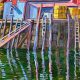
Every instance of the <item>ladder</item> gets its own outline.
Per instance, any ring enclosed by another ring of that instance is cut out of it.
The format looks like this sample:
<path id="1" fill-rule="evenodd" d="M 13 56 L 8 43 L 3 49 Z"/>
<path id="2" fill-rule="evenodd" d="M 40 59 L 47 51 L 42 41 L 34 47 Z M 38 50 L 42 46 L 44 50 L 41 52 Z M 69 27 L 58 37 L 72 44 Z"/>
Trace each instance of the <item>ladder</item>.
<path id="1" fill-rule="evenodd" d="M 44 52 L 45 42 L 46 30 L 46 18 L 48 17 L 44 16 L 43 15 L 42 24 L 42 49 L 41 54 L 42 58 L 42 62 L 43 74 L 45 74 L 45 63 L 44 56 Z M 44 77 L 46 76 L 43 76 L 43 79 L 46 79 Z"/>
<path id="2" fill-rule="evenodd" d="M 75 76 L 75 80 L 77 76 L 76 71 L 77 73 L 76 68 L 76 67 L 80 67 L 80 53 L 79 49 L 80 49 L 79 36 L 79 23 L 77 15 L 75 18 L 75 52 L 74 57 L 75 61 L 74 62 L 75 68 L 74 72 Z M 78 52 L 77 50 L 78 47 Z"/>
<path id="3" fill-rule="evenodd" d="M 46 16 L 44 16 L 42 20 L 42 52 L 44 49 L 45 40 L 46 30 Z"/>

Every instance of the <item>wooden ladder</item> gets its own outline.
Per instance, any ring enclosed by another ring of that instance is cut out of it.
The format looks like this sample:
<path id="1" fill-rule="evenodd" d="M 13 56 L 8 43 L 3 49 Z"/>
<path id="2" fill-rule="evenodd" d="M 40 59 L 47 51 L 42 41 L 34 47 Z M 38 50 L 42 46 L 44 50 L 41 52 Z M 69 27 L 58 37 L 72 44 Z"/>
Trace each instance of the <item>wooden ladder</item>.
<path id="1" fill-rule="evenodd" d="M 74 62 L 75 68 L 74 75 L 75 73 L 75 80 L 77 76 L 76 74 L 77 70 L 76 72 L 76 67 L 80 67 L 80 50 L 79 52 L 80 47 L 79 36 L 80 36 L 79 33 L 79 23 L 77 15 L 75 18 L 75 52 L 74 56 L 75 60 Z M 77 50 L 78 48 L 78 52 Z"/>

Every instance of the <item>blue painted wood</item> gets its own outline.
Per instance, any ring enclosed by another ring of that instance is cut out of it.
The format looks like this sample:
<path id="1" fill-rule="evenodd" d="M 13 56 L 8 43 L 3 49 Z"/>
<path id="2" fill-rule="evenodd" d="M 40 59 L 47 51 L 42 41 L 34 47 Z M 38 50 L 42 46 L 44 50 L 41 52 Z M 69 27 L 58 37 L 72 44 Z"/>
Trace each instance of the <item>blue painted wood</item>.
<path id="1" fill-rule="evenodd" d="M 42 8 L 42 13 L 45 12 L 53 12 L 53 8 L 51 7 L 45 7 L 47 8 Z"/>
<path id="2" fill-rule="evenodd" d="M 20 2 L 17 3 L 17 8 L 14 8 L 14 19 L 19 19 L 17 18 L 22 19 L 24 17 L 24 13 L 25 3 L 23 1 L 22 3 Z"/>
<path id="3" fill-rule="evenodd" d="M 13 7 L 13 17 L 14 15 L 13 19 L 22 19 L 24 16 L 24 11 L 25 3 L 24 2 L 20 3 L 22 2 L 18 2 L 16 7 Z M 12 9 L 10 9 L 12 5 L 12 3 L 11 2 L 8 2 L 4 3 L 4 9 L 3 18 L 4 20 L 7 16 L 8 19 L 11 19 L 11 14 L 10 16 L 11 10 Z"/>
<path id="4" fill-rule="evenodd" d="M 11 20 L 11 16 L 9 16 L 10 12 L 11 2 L 8 2 L 4 3 L 4 10 L 3 15 L 3 19 L 6 19 L 7 16 L 9 20 L 10 18 Z"/>
<path id="5" fill-rule="evenodd" d="M 30 6 L 30 18 L 32 19 L 36 19 L 37 17 L 38 8 L 34 6 Z"/>

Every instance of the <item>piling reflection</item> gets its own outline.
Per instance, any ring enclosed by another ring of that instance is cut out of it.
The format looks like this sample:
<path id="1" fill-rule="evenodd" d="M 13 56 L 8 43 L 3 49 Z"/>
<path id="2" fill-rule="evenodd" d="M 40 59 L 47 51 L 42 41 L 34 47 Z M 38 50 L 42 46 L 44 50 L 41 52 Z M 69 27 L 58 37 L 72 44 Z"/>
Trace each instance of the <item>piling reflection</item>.
<path id="1" fill-rule="evenodd" d="M 10 58 L 10 53 L 8 47 L 7 49 L 7 58 L 9 66 L 10 66 L 11 72 L 13 72 L 12 66 Z"/>
<path id="2" fill-rule="evenodd" d="M 44 77 L 44 80 L 54 80 L 52 79 L 57 80 L 60 78 L 61 79 L 63 78 L 65 80 L 66 75 L 63 73 L 67 73 L 66 72 L 65 68 L 62 68 L 62 72 L 58 75 L 56 74 L 58 74 L 57 70 L 57 66 L 55 65 L 57 65 L 55 61 L 55 57 L 54 53 L 56 53 L 55 49 L 54 51 L 50 49 L 47 49 L 44 54 L 45 67 L 45 71 L 43 75 L 42 61 L 41 50 L 41 49 L 36 52 L 38 54 L 36 55 L 38 60 L 36 61 L 39 63 L 37 67 L 37 64 L 35 67 L 34 56 L 33 51 L 31 50 L 26 52 L 26 49 L 18 50 L 20 49 L 12 49 L 12 53 L 11 52 L 8 48 L 7 50 L 2 49 L 4 50 L 0 50 L 0 80 L 5 80 L 9 79 L 16 80 L 38 80 L 36 79 L 41 80 L 43 80 Z M 38 74 L 39 72 L 38 77 L 37 79 L 36 77 L 36 73 L 37 75 L 36 70 L 36 66 L 38 69 Z M 73 66 L 71 66 L 75 64 L 74 63 L 70 63 L 70 64 L 70 69 L 71 71 Z M 72 55 L 74 57 L 73 51 L 70 56 L 71 60 L 69 61 L 71 62 L 72 59 Z M 66 64 L 62 64 L 62 67 L 66 66 Z M 59 58 L 62 59 L 62 57 Z M 61 59 L 60 63 L 62 61 Z M 17 58 L 16 56 L 17 53 Z M 10 55 L 12 54 L 12 56 Z M 74 73 L 74 70 L 73 71 Z M 71 73 L 70 74 L 71 76 Z"/>
<path id="3" fill-rule="evenodd" d="M 18 62 L 21 68 L 22 72 L 23 75 L 25 80 L 28 80 L 25 70 L 22 64 L 19 59 L 18 52 L 16 48 L 16 50 L 17 54 L 16 52 L 17 56 Z"/>
<path id="4" fill-rule="evenodd" d="M 31 79 L 31 67 L 30 63 L 31 65 L 30 60 L 30 51 L 28 50 L 26 54 L 27 63 L 29 63 L 27 65 L 29 75 L 30 74 L 29 78 Z"/>
<path id="5" fill-rule="evenodd" d="M 2 76 L 2 78 L 3 80 L 6 76 L 5 69 L 5 65 L 1 63 L 3 62 L 0 60 L 0 64 Z"/>

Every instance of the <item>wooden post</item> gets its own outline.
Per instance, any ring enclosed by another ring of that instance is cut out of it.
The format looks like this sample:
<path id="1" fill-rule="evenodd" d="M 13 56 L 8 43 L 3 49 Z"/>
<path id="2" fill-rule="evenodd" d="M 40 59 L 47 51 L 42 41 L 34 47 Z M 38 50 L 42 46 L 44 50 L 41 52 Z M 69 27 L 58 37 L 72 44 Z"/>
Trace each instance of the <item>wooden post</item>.
<path id="1" fill-rule="evenodd" d="M 33 51 L 35 64 L 36 70 L 36 80 L 38 80 L 38 64 L 36 51 L 37 45 L 38 35 L 38 31 L 40 18 L 41 13 L 42 3 L 38 11 L 37 21 L 36 28 L 36 33 L 34 42 Z"/>
<path id="2" fill-rule="evenodd" d="M 38 35 L 38 48 L 40 48 L 40 39 L 39 41 L 40 37 L 40 29 L 41 27 L 39 22 L 39 28 L 38 32 L 39 30 Z"/>
<path id="3" fill-rule="evenodd" d="M 67 71 L 66 76 L 66 80 L 69 80 L 69 50 L 70 38 L 70 23 L 69 14 L 67 14 L 68 24 L 68 33 L 67 46 L 66 57 L 66 61 Z"/>
<path id="4" fill-rule="evenodd" d="M 2 37 L 4 37 L 5 33 L 6 26 L 7 22 L 7 16 L 4 23 L 3 33 Z"/>

